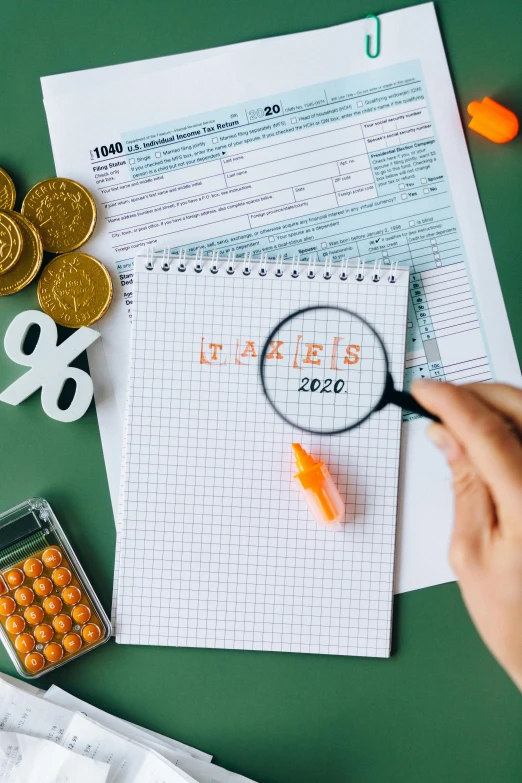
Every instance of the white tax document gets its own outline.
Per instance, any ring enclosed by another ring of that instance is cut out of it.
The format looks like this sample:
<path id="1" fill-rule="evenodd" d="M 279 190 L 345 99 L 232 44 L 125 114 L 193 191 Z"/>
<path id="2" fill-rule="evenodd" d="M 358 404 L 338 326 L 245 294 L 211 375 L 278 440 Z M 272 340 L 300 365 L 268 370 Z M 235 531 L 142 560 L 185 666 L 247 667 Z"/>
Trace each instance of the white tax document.
<path id="1" fill-rule="evenodd" d="M 78 180 L 92 192 L 99 210 L 99 224 L 86 249 L 109 266 L 115 285 L 114 304 L 99 326 L 103 339 L 92 346 L 89 353 L 101 434 L 113 505 L 117 508 L 126 382 L 134 255 L 146 246 L 182 248 L 277 254 L 361 259 L 368 265 L 409 262 L 411 273 L 405 382 L 423 376 L 458 382 L 497 380 L 520 384 L 521 377 L 433 6 L 429 3 L 381 16 L 381 55 L 374 60 L 365 56 L 367 21 L 212 50 L 43 79 L 42 83 L 57 173 Z M 452 492 L 445 462 L 424 436 L 425 422 L 410 416 L 403 429 L 396 591 L 401 592 L 454 579 L 446 559 L 452 516 Z"/>

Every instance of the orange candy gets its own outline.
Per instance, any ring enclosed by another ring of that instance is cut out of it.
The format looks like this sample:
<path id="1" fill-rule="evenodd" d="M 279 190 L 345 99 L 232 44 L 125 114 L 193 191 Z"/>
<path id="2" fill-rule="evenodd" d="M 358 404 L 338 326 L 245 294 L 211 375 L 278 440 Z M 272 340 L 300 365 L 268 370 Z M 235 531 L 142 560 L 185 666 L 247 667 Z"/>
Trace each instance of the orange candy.
<path id="1" fill-rule="evenodd" d="M 28 606 L 33 602 L 34 598 L 34 593 L 32 589 L 28 587 L 19 587 L 15 592 L 14 596 L 15 600 L 19 605 L 24 606 Z"/>
<path id="2" fill-rule="evenodd" d="M 89 643 L 93 643 L 99 639 L 101 635 L 101 631 L 98 625 L 92 623 L 88 623 L 83 627 L 82 632 L 82 636 L 85 641 Z"/>
<path id="3" fill-rule="evenodd" d="M 24 575 L 21 569 L 15 568 L 10 570 L 5 574 L 5 578 L 7 583 L 11 589 L 19 587 L 24 581 Z"/>
<path id="4" fill-rule="evenodd" d="M 58 633 L 66 633 L 71 630 L 72 624 L 71 618 L 68 615 L 62 614 L 57 616 L 53 619 L 52 623 L 54 630 Z"/>
<path id="5" fill-rule="evenodd" d="M 0 615 L 5 616 L 9 616 L 14 612 L 16 608 L 16 604 L 12 597 L 8 596 L 3 596 L 5 597 L 0 598 Z"/>
<path id="6" fill-rule="evenodd" d="M 33 583 L 33 588 L 37 595 L 41 596 L 45 596 L 49 595 L 52 591 L 53 585 L 50 579 L 46 577 L 41 577 L 36 579 Z"/>
<path id="7" fill-rule="evenodd" d="M 89 620 L 91 616 L 91 611 L 89 607 L 83 604 L 79 604 L 73 608 L 72 613 L 72 617 L 75 622 L 79 624 L 83 624 Z"/>
<path id="8" fill-rule="evenodd" d="M 9 589 L 7 584 L 3 576 L 0 576 L 0 595 L 7 593 Z"/>
<path id="9" fill-rule="evenodd" d="M 34 558 L 30 558 L 25 561 L 23 568 L 24 572 L 28 577 L 33 578 L 40 576 L 43 570 L 43 564 L 40 559 Z"/>
<path id="10" fill-rule="evenodd" d="M 45 665 L 45 661 L 44 656 L 37 652 L 32 652 L 25 657 L 24 663 L 27 670 L 33 673 L 39 672 Z"/>
<path id="11" fill-rule="evenodd" d="M 81 638 L 78 634 L 74 633 L 70 633 L 65 636 L 62 641 L 63 646 L 66 651 L 70 653 L 77 652 L 81 648 L 82 644 Z"/>
<path id="12" fill-rule="evenodd" d="M 42 555 L 42 560 L 45 566 L 49 568 L 55 568 L 61 564 L 62 558 L 62 554 L 58 549 L 53 547 L 45 550 Z"/>
<path id="13" fill-rule="evenodd" d="M 61 645 L 56 642 L 52 642 L 44 648 L 44 655 L 47 660 L 53 662 L 57 662 L 63 657 L 64 651 Z"/>
<path id="14" fill-rule="evenodd" d="M 35 604 L 27 607 L 24 613 L 24 616 L 27 622 L 31 625 L 36 625 L 42 621 L 44 617 L 44 611 L 40 606 Z"/>
<path id="15" fill-rule="evenodd" d="M 61 599 L 57 596 L 48 596 L 43 603 L 43 607 L 45 612 L 50 615 L 55 615 L 60 613 L 63 607 L 63 603 Z"/>
<path id="16" fill-rule="evenodd" d="M 24 653 L 28 653 L 32 651 L 35 645 L 35 640 L 31 634 L 27 633 L 21 633 L 15 640 L 15 647 L 19 652 Z"/>
<path id="17" fill-rule="evenodd" d="M 25 626 L 25 620 L 21 616 L 17 615 L 11 615 L 6 621 L 5 627 L 8 632 L 12 634 L 19 634 L 24 630 Z"/>
<path id="18" fill-rule="evenodd" d="M 37 641 L 41 643 L 45 643 L 50 642 L 54 635 L 53 629 L 48 624 L 42 624 L 37 626 L 34 630 L 34 635 Z"/>
<path id="19" fill-rule="evenodd" d="M 63 587 L 67 586 L 70 582 L 72 577 L 71 572 L 67 568 L 63 567 L 59 567 L 54 570 L 52 574 L 52 580 L 56 586 Z"/>
<path id="20" fill-rule="evenodd" d="M 77 604 L 81 599 L 81 592 L 79 588 L 75 586 L 71 586 L 64 588 L 61 594 L 63 600 L 66 604 L 71 605 Z"/>

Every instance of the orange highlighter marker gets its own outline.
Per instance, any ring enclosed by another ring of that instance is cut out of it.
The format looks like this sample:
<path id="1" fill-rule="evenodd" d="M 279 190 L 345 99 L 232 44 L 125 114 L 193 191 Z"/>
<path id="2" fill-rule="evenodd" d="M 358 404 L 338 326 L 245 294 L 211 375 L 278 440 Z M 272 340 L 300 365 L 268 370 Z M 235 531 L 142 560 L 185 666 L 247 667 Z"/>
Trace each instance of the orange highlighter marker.
<path id="1" fill-rule="evenodd" d="M 332 531 L 337 531 L 341 529 L 340 523 L 345 515 L 345 505 L 324 463 L 315 461 L 297 442 L 292 444 L 297 467 L 299 472 L 295 475 L 301 486 L 302 493 L 310 511 L 316 521 L 328 527 Z"/>

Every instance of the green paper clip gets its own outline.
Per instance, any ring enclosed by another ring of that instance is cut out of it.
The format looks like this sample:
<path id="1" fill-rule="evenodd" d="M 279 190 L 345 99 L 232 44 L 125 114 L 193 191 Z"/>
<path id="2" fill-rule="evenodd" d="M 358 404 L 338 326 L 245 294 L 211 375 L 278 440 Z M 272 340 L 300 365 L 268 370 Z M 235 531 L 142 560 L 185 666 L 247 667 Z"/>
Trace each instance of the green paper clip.
<path id="1" fill-rule="evenodd" d="M 365 18 L 370 19 L 374 19 L 376 23 L 375 51 L 375 53 L 371 55 L 370 49 L 371 43 L 371 39 L 370 35 L 366 35 L 366 54 L 368 57 L 373 59 L 379 56 L 380 52 L 380 21 L 378 17 L 372 14 L 370 14 Z"/>

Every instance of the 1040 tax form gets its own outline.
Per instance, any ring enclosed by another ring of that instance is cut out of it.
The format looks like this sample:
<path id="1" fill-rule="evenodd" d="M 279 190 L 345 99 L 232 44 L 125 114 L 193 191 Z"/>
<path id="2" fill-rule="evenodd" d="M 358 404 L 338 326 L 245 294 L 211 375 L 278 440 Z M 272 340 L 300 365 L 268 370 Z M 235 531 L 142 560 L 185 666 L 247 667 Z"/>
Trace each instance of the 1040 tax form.
<path id="1" fill-rule="evenodd" d="M 520 384 L 518 365 L 433 6 L 427 4 L 381 16 L 383 39 L 381 55 L 373 61 L 365 56 L 366 22 L 200 52 L 46 78 L 42 82 L 57 174 L 78 180 L 92 192 L 99 210 L 98 228 L 85 249 L 108 265 L 116 287 L 115 302 L 99 326 L 104 340 L 93 344 L 89 354 L 101 435 L 113 503 L 116 514 L 122 448 L 134 255 L 148 247 L 245 253 L 325 258 L 359 258 L 367 265 L 410 264 L 411 278 L 405 381 L 426 376 L 459 383 L 496 379 Z M 446 555 L 452 518 L 450 478 L 442 459 L 424 436 L 425 422 L 408 415 L 404 420 L 396 591 L 401 592 L 453 579 Z"/>

